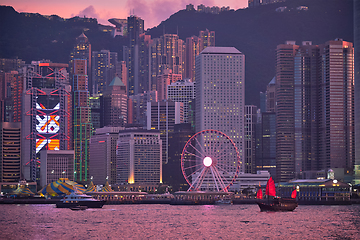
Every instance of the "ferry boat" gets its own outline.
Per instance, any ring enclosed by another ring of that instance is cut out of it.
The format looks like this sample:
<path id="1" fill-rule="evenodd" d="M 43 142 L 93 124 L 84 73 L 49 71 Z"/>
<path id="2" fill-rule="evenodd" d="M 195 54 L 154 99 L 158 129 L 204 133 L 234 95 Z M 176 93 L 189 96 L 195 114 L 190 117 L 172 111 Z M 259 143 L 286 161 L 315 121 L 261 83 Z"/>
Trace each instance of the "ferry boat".
<path id="1" fill-rule="evenodd" d="M 88 208 L 102 208 L 106 201 L 102 200 L 99 200 L 95 199 L 88 195 L 77 192 L 72 192 L 71 194 L 67 195 L 62 199 L 58 202 L 56 203 L 56 207 L 59 208 L 71 208 L 85 206 Z"/>

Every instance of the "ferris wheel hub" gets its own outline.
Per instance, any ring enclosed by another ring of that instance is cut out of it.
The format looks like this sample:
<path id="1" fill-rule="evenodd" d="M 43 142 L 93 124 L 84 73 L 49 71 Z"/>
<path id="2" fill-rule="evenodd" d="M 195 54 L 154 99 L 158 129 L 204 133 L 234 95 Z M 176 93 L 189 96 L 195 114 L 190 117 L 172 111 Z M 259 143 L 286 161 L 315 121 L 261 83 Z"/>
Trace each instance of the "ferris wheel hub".
<path id="1" fill-rule="evenodd" d="M 212 164 L 213 160 L 209 157 L 205 157 L 203 160 L 203 164 L 207 167 L 210 167 Z"/>

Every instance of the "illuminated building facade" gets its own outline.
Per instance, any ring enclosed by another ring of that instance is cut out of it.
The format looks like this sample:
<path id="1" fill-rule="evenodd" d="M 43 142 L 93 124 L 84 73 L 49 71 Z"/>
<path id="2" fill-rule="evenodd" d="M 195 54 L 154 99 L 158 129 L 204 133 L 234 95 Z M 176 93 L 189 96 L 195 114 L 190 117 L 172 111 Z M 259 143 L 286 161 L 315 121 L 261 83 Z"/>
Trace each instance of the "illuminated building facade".
<path id="1" fill-rule="evenodd" d="M 167 164 L 168 160 L 168 146 L 169 138 L 174 130 L 174 125 L 177 124 L 183 123 L 183 103 L 170 101 L 171 100 L 163 100 L 165 101 L 153 102 L 147 102 L 147 130 L 156 130 L 160 132 L 160 137 L 162 140 L 162 159 L 164 164 Z"/>
<path id="2" fill-rule="evenodd" d="M 0 71 L 0 122 L 21 122 L 22 114 L 22 97 L 24 86 L 23 76 L 17 71 L 11 71 L 7 72 L 3 71 Z"/>
<path id="3" fill-rule="evenodd" d="M 116 76 L 109 85 L 104 93 L 103 98 L 102 114 L 104 125 L 105 126 L 120 127 L 124 127 L 127 122 L 127 106 L 128 104 L 126 91 L 126 87 L 120 79 L 120 78 Z"/>
<path id="4" fill-rule="evenodd" d="M 210 47 L 210 46 L 214 47 L 215 45 L 215 31 L 210 31 L 207 29 L 204 31 L 200 31 L 199 34 L 199 51 L 202 52 L 206 47 Z"/>
<path id="5" fill-rule="evenodd" d="M 245 55 L 233 47 L 206 47 L 196 59 L 196 98 L 195 102 L 196 106 L 196 114 L 195 119 L 196 132 L 209 129 L 214 129 L 225 133 L 235 144 L 243 161 L 244 112 L 245 102 Z M 236 172 L 236 166 L 235 161 L 231 156 L 227 156 L 227 162 L 229 167 L 228 172 Z"/>
<path id="6" fill-rule="evenodd" d="M 185 48 L 185 52 L 184 71 L 184 77 L 187 78 L 192 79 L 190 80 L 195 81 L 195 58 L 200 54 L 199 43 L 199 39 L 197 36 L 194 36 L 186 38 Z"/>
<path id="7" fill-rule="evenodd" d="M 108 50 L 103 50 L 99 51 L 92 51 L 92 76 L 91 85 L 89 85 L 89 92 L 92 94 L 103 94 L 107 87 L 110 83 L 112 79 L 116 76 L 117 56 L 117 52 L 111 52 Z"/>
<path id="8" fill-rule="evenodd" d="M 119 132 L 116 155 L 117 157 L 117 183 L 120 184 L 146 183 L 151 184 L 157 184 L 162 183 L 162 141 L 159 132 L 154 130 L 132 129 L 127 129 Z"/>
<path id="9" fill-rule="evenodd" d="M 250 173 L 255 174 L 256 172 L 255 159 L 255 155 L 256 139 L 255 132 L 257 120 L 257 107 L 253 105 L 245 105 L 245 114 L 244 125 L 245 123 L 244 132 L 244 159 L 242 168 L 245 173 Z"/>
<path id="10" fill-rule="evenodd" d="M 104 127 L 97 129 L 95 135 L 91 136 L 90 143 L 90 163 L 89 161 L 90 168 L 89 173 L 92 180 L 95 185 L 105 185 L 107 180 L 111 186 L 116 183 L 116 170 L 117 166 L 116 153 L 116 148 L 119 131 L 124 130 L 124 127 Z"/>
<path id="11" fill-rule="evenodd" d="M 360 1 L 354 1 L 354 48 L 355 58 L 354 56 L 355 82 L 355 139 L 356 145 L 355 147 L 356 151 L 355 155 L 354 176 L 354 184 L 360 184 Z"/>
<path id="12" fill-rule="evenodd" d="M 53 150 L 66 150 L 71 149 L 71 134 L 72 127 L 71 114 L 71 101 L 69 80 L 67 70 L 68 64 L 45 62 L 34 62 L 22 69 L 25 78 L 26 86 L 25 93 L 23 96 L 23 107 L 24 113 L 22 117 L 23 149 L 22 157 L 24 166 L 30 162 L 30 172 L 23 171 L 25 178 L 36 181 L 36 162 L 39 157 L 39 153 L 42 149 Z"/>
<path id="13" fill-rule="evenodd" d="M 195 82 L 195 59 L 201 52 L 203 50 L 207 47 L 211 46 L 215 47 L 215 31 L 209 31 L 207 28 L 205 31 L 201 31 L 199 32 L 199 36 L 193 36 L 186 39 L 185 48 L 184 78 L 188 78 Z"/>
<path id="14" fill-rule="evenodd" d="M 146 115 L 147 107 L 147 102 L 153 102 L 153 101 L 157 102 L 158 98 L 157 91 L 152 91 L 148 92 L 145 92 L 140 94 L 129 96 L 128 113 L 128 123 L 137 125 L 145 127 L 147 126 L 147 119 Z"/>
<path id="15" fill-rule="evenodd" d="M 74 59 L 72 68 L 74 72 L 72 73 L 73 79 L 73 88 L 72 86 L 73 94 L 73 122 L 74 126 L 73 128 L 74 148 L 75 152 L 74 171 L 74 181 L 81 182 L 87 182 L 89 177 L 89 142 L 93 127 L 91 121 L 91 110 L 89 102 L 88 80 L 87 69 L 87 59 Z"/>
<path id="16" fill-rule="evenodd" d="M 70 73 L 74 73 L 73 65 L 74 67 L 74 62 L 73 64 L 74 59 L 86 59 L 87 63 L 87 66 L 86 75 L 91 76 L 91 71 L 90 67 L 92 66 L 92 59 L 91 55 L 92 53 L 91 49 L 91 45 L 87 37 L 83 32 L 79 37 L 76 38 L 76 43 L 70 55 Z"/>
<path id="17" fill-rule="evenodd" d="M 183 79 L 185 80 L 180 80 L 170 84 L 167 87 L 168 100 L 170 100 L 174 102 L 181 102 L 183 103 L 184 123 L 190 122 L 189 121 L 189 106 L 192 101 L 194 101 L 195 97 L 195 86 L 194 82 L 190 82 L 190 79 Z"/>
<path id="18" fill-rule="evenodd" d="M 353 171 L 355 156 L 354 111 L 354 51 L 353 44 L 340 39 L 336 39 L 319 46 L 322 61 L 321 70 L 322 74 L 320 87 L 321 93 L 319 108 L 319 122 L 320 142 L 319 163 L 322 169 L 337 168 L 343 168 L 347 171 Z"/>
<path id="19" fill-rule="evenodd" d="M 74 150 L 45 150 L 40 152 L 40 186 L 44 187 L 48 184 L 59 180 L 59 178 L 68 178 L 69 180 L 73 180 L 74 174 L 73 175 L 74 169 Z"/>
<path id="20" fill-rule="evenodd" d="M 144 20 L 139 17 L 133 15 L 128 17 L 127 22 L 127 28 L 129 41 L 129 45 L 124 47 L 123 51 L 124 55 L 123 59 L 127 62 L 128 72 L 128 80 L 127 87 L 128 87 L 127 91 L 128 95 L 135 95 L 143 92 L 139 88 L 139 76 L 140 70 L 139 72 L 140 60 L 140 45 L 141 47 L 140 35 L 144 33 Z"/>
<path id="21" fill-rule="evenodd" d="M 174 34 L 165 34 L 159 38 L 153 39 L 151 46 L 151 66 L 152 70 L 151 74 L 152 80 L 152 89 L 154 90 L 158 88 L 153 84 L 157 82 L 156 81 L 157 76 L 159 76 L 165 73 L 165 70 L 170 69 L 173 74 L 180 74 L 182 77 L 184 74 L 184 68 L 185 52 L 184 41 L 180 39 L 178 35 Z"/>
<path id="22" fill-rule="evenodd" d="M 182 76 L 179 74 L 173 74 L 171 69 L 166 69 L 163 74 L 157 77 L 157 85 L 158 97 L 158 101 L 167 100 L 168 98 L 168 94 L 167 89 L 169 85 L 176 82 L 177 81 L 182 79 Z"/>
<path id="23" fill-rule="evenodd" d="M 172 192 L 179 191 L 187 191 L 189 187 L 182 173 L 181 168 L 181 155 L 185 145 L 187 142 L 195 133 L 191 127 L 191 123 L 183 123 L 179 124 L 174 124 L 174 131 L 169 134 L 168 151 L 168 163 L 163 166 L 163 179 L 164 183 L 172 187 Z"/>
<path id="24" fill-rule="evenodd" d="M 312 171 L 326 170 L 330 168 L 343 168 L 348 175 L 353 170 L 355 155 L 354 130 L 354 50 L 352 44 L 339 39 L 320 45 L 314 45 L 309 41 L 304 41 L 300 47 L 292 41 L 277 46 L 276 80 L 276 155 L 277 182 L 282 182 L 297 178 L 302 178 Z"/>
<path id="25" fill-rule="evenodd" d="M 0 182 L 19 182 L 21 179 L 21 150 L 22 146 L 21 139 L 21 123 L 5 122 L 0 122 Z"/>

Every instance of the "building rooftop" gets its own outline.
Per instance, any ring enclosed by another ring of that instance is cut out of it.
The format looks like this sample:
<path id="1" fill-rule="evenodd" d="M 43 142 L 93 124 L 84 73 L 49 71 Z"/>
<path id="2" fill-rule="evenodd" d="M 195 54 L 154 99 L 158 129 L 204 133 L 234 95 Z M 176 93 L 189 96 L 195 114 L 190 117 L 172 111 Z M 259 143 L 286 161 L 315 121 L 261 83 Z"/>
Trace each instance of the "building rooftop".
<path id="1" fill-rule="evenodd" d="M 241 52 L 234 47 L 207 47 L 200 53 L 203 54 L 242 54 Z"/>
<path id="2" fill-rule="evenodd" d="M 118 76 L 115 76 L 114 78 L 109 85 L 110 86 L 125 86 L 124 84 Z"/>

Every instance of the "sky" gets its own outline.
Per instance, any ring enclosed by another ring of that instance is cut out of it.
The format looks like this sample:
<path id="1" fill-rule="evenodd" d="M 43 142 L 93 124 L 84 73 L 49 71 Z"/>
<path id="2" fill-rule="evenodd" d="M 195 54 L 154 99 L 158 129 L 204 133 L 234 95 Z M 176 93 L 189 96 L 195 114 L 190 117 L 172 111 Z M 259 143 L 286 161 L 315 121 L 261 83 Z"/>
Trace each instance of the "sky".
<path id="1" fill-rule="evenodd" d="M 44 15 L 52 15 L 54 14 L 64 18 L 70 18 L 76 16 L 96 18 L 100 24 L 111 25 L 107 20 L 111 18 L 116 18 L 125 19 L 131 14 L 141 17 L 144 21 L 145 29 L 156 26 L 178 11 L 184 9 L 190 3 L 194 5 L 196 10 L 198 5 L 203 4 L 206 6 L 220 6 L 218 7 L 227 6 L 235 10 L 247 7 L 248 0 L 0 0 L 0 5 L 12 6 L 16 11 L 21 12 L 38 13 Z"/>

